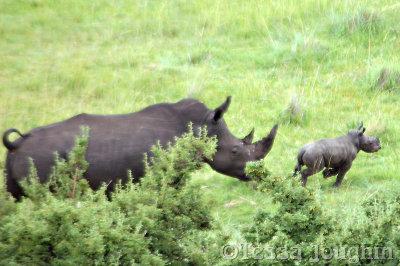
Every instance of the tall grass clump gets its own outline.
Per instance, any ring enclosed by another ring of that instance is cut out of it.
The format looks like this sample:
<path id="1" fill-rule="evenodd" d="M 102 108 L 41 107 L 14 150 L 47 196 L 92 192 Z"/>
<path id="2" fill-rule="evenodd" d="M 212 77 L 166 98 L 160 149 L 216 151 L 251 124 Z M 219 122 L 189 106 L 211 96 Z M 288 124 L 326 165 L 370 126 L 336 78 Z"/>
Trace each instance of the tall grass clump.
<path id="1" fill-rule="evenodd" d="M 365 34 L 363 33 L 372 34 L 379 34 L 384 26 L 380 17 L 379 13 L 373 10 L 363 9 L 358 9 L 351 13 L 345 14 L 342 16 L 336 18 L 332 26 L 332 32 L 339 35 L 344 36 L 353 36 L 357 34 Z"/>
<path id="2" fill-rule="evenodd" d="M 285 109 L 280 113 L 279 118 L 283 123 L 294 125 L 300 125 L 306 123 L 306 118 L 303 106 L 299 98 L 296 94 L 292 94 L 290 98 L 289 102 L 286 109 Z"/>
<path id="3" fill-rule="evenodd" d="M 400 90 L 400 73 L 398 70 L 391 68 L 382 68 L 378 76 L 372 86 L 373 89 L 391 92 L 399 92 Z"/>
<path id="4" fill-rule="evenodd" d="M 356 13 L 350 16 L 349 17 L 347 21 L 345 22 L 346 30 L 349 34 L 351 34 L 356 31 L 367 32 L 378 33 L 381 27 L 380 22 L 380 20 L 378 15 L 376 12 L 368 10 L 361 10 Z"/>
<path id="5" fill-rule="evenodd" d="M 109 201 L 105 195 L 105 185 L 99 191 L 92 191 L 83 176 L 88 164 L 85 160 L 84 156 L 88 142 L 88 131 L 84 130 L 82 136 L 76 138 L 75 145 L 68 155 L 68 161 L 57 157 L 53 172 L 47 183 L 41 184 L 32 165 L 28 179 L 22 182 L 26 197 L 16 204 L 2 194 L 1 203 L 6 202 L 8 206 L 0 208 L 0 264 L 96 264 L 105 265 L 116 264 L 129 265 L 137 263 L 142 264 L 160 265 L 174 263 L 211 264 L 219 259 L 216 249 L 213 245 L 222 244 L 226 239 L 214 225 L 209 209 L 204 202 L 198 188 L 188 184 L 190 173 L 201 167 L 204 158 L 211 159 L 215 151 L 216 139 L 207 137 L 204 129 L 197 138 L 191 132 L 175 139 L 174 146 L 170 145 L 165 149 L 158 145 L 152 148 L 152 156 L 145 161 L 146 174 L 139 183 L 130 183 L 125 186 L 119 185 Z"/>

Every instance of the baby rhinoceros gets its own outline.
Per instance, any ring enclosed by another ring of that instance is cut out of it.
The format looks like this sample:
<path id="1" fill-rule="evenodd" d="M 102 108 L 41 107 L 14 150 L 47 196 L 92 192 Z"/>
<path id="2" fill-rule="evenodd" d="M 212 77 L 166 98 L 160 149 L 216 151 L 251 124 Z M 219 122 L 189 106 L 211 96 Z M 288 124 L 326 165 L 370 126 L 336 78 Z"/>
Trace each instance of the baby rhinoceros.
<path id="1" fill-rule="evenodd" d="M 297 172 L 301 172 L 301 180 L 304 186 L 306 185 L 307 177 L 319 172 L 324 168 L 323 177 L 327 178 L 331 176 L 337 175 L 336 182 L 332 185 L 335 187 L 340 186 L 343 179 L 346 173 L 350 168 L 354 159 L 359 151 L 362 150 L 369 153 L 376 152 L 381 149 L 380 140 L 376 137 L 371 137 L 364 134 L 365 128 L 361 129 L 363 125 L 362 121 L 356 130 L 349 130 L 348 134 L 335 138 L 326 138 L 309 143 L 303 146 L 299 151 L 297 157 L 298 161 L 295 167 L 293 176 L 297 176 Z M 301 170 L 301 169 L 304 164 L 308 168 Z"/>

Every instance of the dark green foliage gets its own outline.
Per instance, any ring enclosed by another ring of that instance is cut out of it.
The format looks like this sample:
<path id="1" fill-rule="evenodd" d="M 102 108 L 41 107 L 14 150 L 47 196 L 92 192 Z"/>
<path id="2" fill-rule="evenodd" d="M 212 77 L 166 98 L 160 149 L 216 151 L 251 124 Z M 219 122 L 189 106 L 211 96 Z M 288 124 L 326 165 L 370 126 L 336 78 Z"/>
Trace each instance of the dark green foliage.
<path id="1" fill-rule="evenodd" d="M 27 197 L 31 200 L 39 204 L 45 200 L 45 198 L 54 197 L 61 199 L 70 198 L 80 199 L 89 188 L 87 181 L 83 178 L 83 174 L 86 170 L 88 166 L 88 163 L 85 159 L 85 154 L 88 143 L 88 137 L 89 129 L 82 126 L 82 137 L 75 137 L 75 145 L 70 152 L 68 156 L 68 160 L 60 159 L 57 153 L 55 155 L 55 163 L 50 176 L 49 181 L 44 184 L 40 183 L 32 160 L 30 160 L 31 165 L 28 177 L 20 182 Z"/>
<path id="2" fill-rule="evenodd" d="M 15 206 L 14 201 L 11 197 L 6 191 L 5 185 L 0 188 L 0 220 L 1 220 L 3 216 L 9 215 L 14 212 L 16 211 L 16 204 Z"/>
<path id="3" fill-rule="evenodd" d="M 84 158 L 87 142 L 88 130 L 83 130 L 83 136 L 76 139 L 76 144 L 69 154 L 68 161 L 57 159 L 50 181 L 45 184 L 40 184 L 33 166 L 29 177 L 22 183 L 27 197 L 17 204 L 1 195 L 0 201 L 8 204 L 0 206 L 0 264 L 30 264 L 41 265 L 46 264 L 69 265 L 115 265 L 148 264 L 153 265 L 175 263 L 212 264 L 219 260 L 219 248 L 226 240 L 226 236 L 222 236 L 218 229 L 213 227 L 209 208 L 205 205 L 198 188 L 187 184 L 191 172 L 199 168 L 204 158 L 211 159 L 215 151 L 216 139 L 207 137 L 204 129 L 196 138 L 191 132 L 175 140 L 175 145 L 164 150 L 159 146 L 152 149 L 154 156 L 146 161 L 146 176 L 142 178 L 140 183 L 129 183 L 123 188 L 120 184 L 112 195 L 112 201 L 108 200 L 104 193 L 105 187 L 93 193 L 82 175 L 88 165 Z"/>
<path id="4" fill-rule="evenodd" d="M 370 264 L 375 265 L 380 264 L 395 265 L 399 262 L 400 226 L 400 197 L 391 195 L 382 195 L 378 194 L 368 199 L 362 203 L 363 211 L 349 222 L 343 223 L 344 217 L 337 217 L 329 215 L 327 210 L 321 204 L 318 195 L 318 189 L 311 189 L 302 187 L 298 179 L 290 177 L 284 178 L 272 177 L 264 167 L 262 162 L 249 163 L 247 169 L 248 174 L 258 181 L 258 189 L 271 195 L 274 203 L 278 204 L 277 212 L 272 213 L 261 210 L 255 217 L 252 225 L 244 230 L 244 237 L 252 247 L 268 247 L 275 251 L 276 260 L 255 259 L 251 255 L 245 264 L 256 264 L 295 265 L 319 264 L 342 265 L 348 263 Z M 278 259 L 282 248 L 286 248 L 291 256 L 287 256 L 283 259 Z M 301 251 L 301 256 L 296 258 L 297 251 Z M 375 248 L 378 248 L 378 254 L 375 253 Z M 369 248 L 373 252 L 369 256 Z M 245 261 L 238 261 L 239 265 Z"/>
<path id="5" fill-rule="evenodd" d="M 400 199 L 398 195 L 393 199 L 393 195 L 383 195 L 380 193 L 374 195 L 362 203 L 365 216 L 361 216 L 359 220 L 341 232 L 341 242 L 344 247 L 360 246 L 360 249 L 366 247 L 365 255 L 359 258 L 359 263 L 364 264 L 370 263 L 375 265 L 380 264 L 398 265 L 399 261 L 399 256 L 398 251 L 400 247 Z M 378 248 L 378 252 L 374 251 L 376 246 Z M 368 248 L 372 248 L 372 250 L 368 252 Z M 360 244 L 364 245 L 362 248 Z M 393 258 L 390 260 L 387 258 Z"/>
<path id="6" fill-rule="evenodd" d="M 0 230 L 0 264 L 7 264 L 11 263 L 40 265 L 48 263 L 62 265 L 116 264 L 128 264 L 134 262 L 142 263 L 149 262 L 161 262 L 161 258 L 151 254 L 148 248 L 148 242 L 140 230 L 140 226 L 134 227 L 129 224 L 122 213 L 109 202 L 102 193 L 98 191 L 93 199 L 81 202 L 67 199 L 61 200 L 50 196 L 45 203 L 38 205 L 28 199 L 18 204 L 15 214 L 7 216 L 1 220 L 2 226 Z"/>
<path id="7" fill-rule="evenodd" d="M 113 201 L 123 212 L 128 214 L 131 225 L 141 223 L 147 237 L 151 240 L 149 248 L 153 251 L 158 251 L 167 262 L 176 263 L 183 261 L 188 262 L 207 262 L 209 255 L 200 253 L 195 257 L 191 256 L 195 249 L 192 247 L 197 245 L 187 239 L 196 238 L 201 231 L 212 229 L 212 221 L 209 210 L 199 193 L 199 188 L 187 184 L 191 172 L 200 167 L 204 157 L 210 159 L 215 151 L 216 138 L 207 138 L 206 131 L 201 131 L 198 138 L 189 133 L 182 138 L 176 138 L 174 145 L 165 150 L 158 147 L 151 149 L 154 156 L 149 159 L 146 164 L 145 176 L 139 184 L 129 183 L 125 189 L 119 189 L 113 196 Z M 214 242 L 207 242 L 205 238 L 200 245 L 205 245 L 204 250 L 208 250 L 207 246 Z"/>
<path id="8" fill-rule="evenodd" d="M 32 264 L 39 265 L 44 264 L 73 265 L 102 264 L 162 263 L 161 258 L 148 250 L 148 241 L 141 230 L 140 224 L 134 225 L 129 224 L 124 213 L 113 205 L 104 195 L 104 188 L 96 192 L 90 190 L 86 180 L 81 177 L 88 165 L 84 158 L 87 142 L 88 131 L 83 129 L 83 136 L 76 138 L 76 144 L 69 154 L 68 161 L 57 159 L 50 181 L 45 184 L 40 184 L 34 167 L 31 168 L 28 178 L 21 183 L 27 196 L 22 202 L 13 204 L 15 211 L 1 217 L 0 240 L 0 264 Z"/>
<path id="9" fill-rule="evenodd" d="M 267 192 L 272 196 L 273 202 L 279 204 L 276 213 L 261 211 L 255 216 L 253 225 L 245 230 L 245 239 L 255 246 L 267 245 L 276 251 L 283 247 L 287 247 L 293 250 L 301 250 L 301 257 L 307 259 L 301 264 L 307 264 L 309 258 L 313 257 L 314 251 L 313 246 L 323 244 L 324 237 L 336 229 L 329 216 L 323 215 L 323 209 L 316 197 L 315 191 L 301 186 L 299 180 L 291 177 L 272 177 L 263 165 L 263 161 L 248 163 L 247 171 L 249 175 L 256 177 L 259 181 L 258 189 L 263 192 Z M 276 265 L 285 265 L 298 263 L 297 256 L 289 256 L 286 260 L 275 260 Z M 254 264 L 266 262 L 270 263 L 272 261 L 254 260 Z"/>

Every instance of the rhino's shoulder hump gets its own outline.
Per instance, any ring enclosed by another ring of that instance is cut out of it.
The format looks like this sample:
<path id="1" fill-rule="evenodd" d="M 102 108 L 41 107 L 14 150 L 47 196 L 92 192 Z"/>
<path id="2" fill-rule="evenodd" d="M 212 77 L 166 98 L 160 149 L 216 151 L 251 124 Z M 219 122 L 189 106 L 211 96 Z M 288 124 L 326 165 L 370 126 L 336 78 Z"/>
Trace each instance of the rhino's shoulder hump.
<path id="1" fill-rule="evenodd" d="M 199 100 L 191 98 L 186 98 L 179 101 L 174 104 L 173 105 L 175 109 L 181 111 L 183 110 L 188 111 L 205 112 L 209 110 L 203 102 Z"/>
<path id="2" fill-rule="evenodd" d="M 195 103 L 201 103 L 203 102 L 199 100 L 194 98 L 185 98 L 183 99 L 182 99 L 175 103 L 176 104 Z"/>

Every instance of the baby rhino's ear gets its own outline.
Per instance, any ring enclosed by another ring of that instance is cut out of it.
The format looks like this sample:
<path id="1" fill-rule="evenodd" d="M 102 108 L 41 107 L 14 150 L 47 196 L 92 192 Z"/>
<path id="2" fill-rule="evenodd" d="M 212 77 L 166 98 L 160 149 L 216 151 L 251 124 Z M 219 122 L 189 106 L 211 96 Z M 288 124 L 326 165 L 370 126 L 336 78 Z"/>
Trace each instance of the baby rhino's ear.
<path id="1" fill-rule="evenodd" d="M 363 122 L 362 120 L 357 128 L 357 130 L 360 130 L 363 126 Z"/>
<path id="2" fill-rule="evenodd" d="M 366 129 L 364 127 L 363 129 L 360 133 L 359 131 L 359 136 L 362 136 L 364 133 Z"/>

